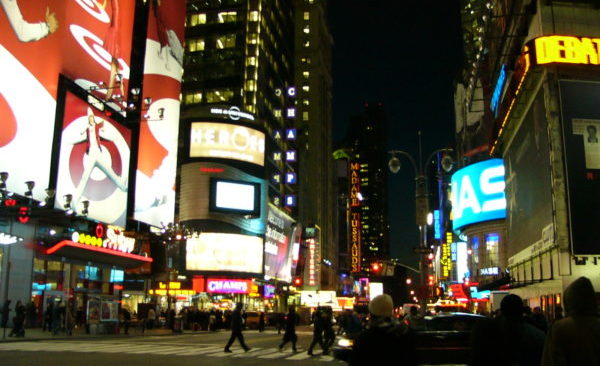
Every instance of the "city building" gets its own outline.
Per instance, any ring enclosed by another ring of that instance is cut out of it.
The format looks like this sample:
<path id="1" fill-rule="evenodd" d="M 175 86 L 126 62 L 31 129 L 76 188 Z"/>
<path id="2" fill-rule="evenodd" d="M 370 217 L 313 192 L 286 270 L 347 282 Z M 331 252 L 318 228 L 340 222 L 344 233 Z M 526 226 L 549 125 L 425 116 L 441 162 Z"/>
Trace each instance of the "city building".
<path id="1" fill-rule="evenodd" d="M 296 105 L 297 109 L 296 125 L 299 131 L 297 144 L 299 153 L 298 210 L 299 221 L 308 226 L 319 227 L 321 249 L 320 264 L 321 288 L 325 290 L 334 290 L 338 265 L 337 257 L 336 222 L 331 218 L 335 216 L 336 198 L 334 191 L 334 161 L 332 155 L 332 92 L 331 49 L 333 41 L 328 28 L 327 15 L 327 0 L 296 0 L 295 29 L 295 77 L 297 89 Z"/>
<path id="2" fill-rule="evenodd" d="M 465 65 L 462 78 L 456 88 L 457 131 L 464 156 L 473 157 L 482 152 L 503 159 L 505 169 L 507 210 L 505 245 L 510 292 L 520 295 L 532 307 L 540 306 L 550 319 L 561 311 L 563 291 L 574 280 L 584 274 L 600 289 L 598 259 L 600 248 L 592 227 L 600 218 L 596 209 L 599 189 L 596 136 L 600 111 L 591 96 L 600 90 L 598 39 L 600 28 L 597 20 L 600 10 L 594 1 L 504 1 L 461 1 L 465 44 Z"/>

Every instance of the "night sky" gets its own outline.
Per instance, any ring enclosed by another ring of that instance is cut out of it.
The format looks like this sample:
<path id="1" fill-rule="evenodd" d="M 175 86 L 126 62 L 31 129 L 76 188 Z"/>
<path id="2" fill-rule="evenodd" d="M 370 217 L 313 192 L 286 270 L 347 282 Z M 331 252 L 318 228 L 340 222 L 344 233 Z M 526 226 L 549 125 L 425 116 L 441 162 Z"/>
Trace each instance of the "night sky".
<path id="1" fill-rule="evenodd" d="M 417 132 L 422 130 L 423 160 L 433 150 L 452 145 L 454 139 L 453 83 L 461 67 L 462 55 L 458 0 L 329 0 L 330 29 L 334 39 L 333 52 L 333 102 L 334 142 L 341 140 L 345 134 L 347 125 L 351 117 L 360 113 L 365 103 L 382 103 L 387 115 L 388 149 L 405 150 L 418 160 Z M 408 161 L 402 159 L 403 167 L 399 173 L 390 178 L 389 186 L 390 242 L 392 257 L 400 258 L 402 263 L 417 267 L 417 258 L 412 249 L 418 244 L 418 229 L 415 223 L 414 172 Z"/>

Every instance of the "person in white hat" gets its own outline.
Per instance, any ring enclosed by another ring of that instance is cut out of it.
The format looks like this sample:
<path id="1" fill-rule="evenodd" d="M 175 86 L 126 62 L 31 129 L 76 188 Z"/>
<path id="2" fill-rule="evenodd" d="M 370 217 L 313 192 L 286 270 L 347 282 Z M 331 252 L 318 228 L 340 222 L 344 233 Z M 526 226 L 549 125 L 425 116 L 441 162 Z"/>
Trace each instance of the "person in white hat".
<path id="1" fill-rule="evenodd" d="M 393 315 L 394 307 L 392 298 L 386 294 L 381 294 L 372 299 L 368 306 L 370 314 L 369 322 L 366 330 L 362 332 L 355 342 L 350 357 L 349 365 L 352 366 L 370 364 L 376 356 L 377 359 L 401 361 L 398 364 L 410 366 L 417 366 L 414 336 L 412 332 L 405 324 L 398 321 Z"/>

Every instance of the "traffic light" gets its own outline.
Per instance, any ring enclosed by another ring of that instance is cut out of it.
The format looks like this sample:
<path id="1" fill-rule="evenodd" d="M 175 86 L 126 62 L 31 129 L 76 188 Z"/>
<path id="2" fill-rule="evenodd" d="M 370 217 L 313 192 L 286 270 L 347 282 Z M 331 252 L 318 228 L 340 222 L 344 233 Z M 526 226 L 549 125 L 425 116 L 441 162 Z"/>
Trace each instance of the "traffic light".
<path id="1" fill-rule="evenodd" d="M 429 275 L 428 278 L 428 286 L 434 286 L 434 277 L 433 275 Z"/>
<path id="2" fill-rule="evenodd" d="M 382 268 L 381 264 L 377 262 L 375 262 L 371 264 L 371 268 L 373 273 L 379 273 Z"/>
<path id="3" fill-rule="evenodd" d="M 294 286 L 296 287 L 300 287 L 302 285 L 302 281 L 301 277 L 295 277 L 293 281 Z"/>

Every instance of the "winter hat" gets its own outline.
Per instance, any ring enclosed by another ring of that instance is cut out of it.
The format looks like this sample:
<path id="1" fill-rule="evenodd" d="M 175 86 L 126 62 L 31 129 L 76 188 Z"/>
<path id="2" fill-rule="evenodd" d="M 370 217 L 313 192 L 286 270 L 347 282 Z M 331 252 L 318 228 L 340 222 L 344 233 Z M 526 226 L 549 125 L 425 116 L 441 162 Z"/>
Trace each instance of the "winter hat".
<path id="1" fill-rule="evenodd" d="M 390 317 L 393 315 L 393 302 L 392 297 L 386 294 L 382 294 L 377 296 L 371 300 L 368 307 L 371 314 L 375 316 Z"/>

